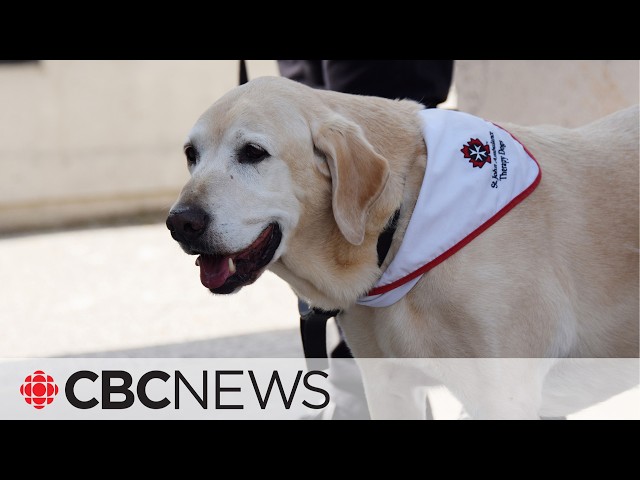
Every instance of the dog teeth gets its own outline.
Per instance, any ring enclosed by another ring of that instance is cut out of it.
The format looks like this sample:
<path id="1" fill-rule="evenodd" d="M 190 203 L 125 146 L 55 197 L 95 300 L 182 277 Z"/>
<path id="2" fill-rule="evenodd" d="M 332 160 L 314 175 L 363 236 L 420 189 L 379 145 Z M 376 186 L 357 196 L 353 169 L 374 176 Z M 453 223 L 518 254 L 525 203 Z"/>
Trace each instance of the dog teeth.
<path id="1" fill-rule="evenodd" d="M 198 266 L 200 266 L 200 257 L 197 257 L 195 261 L 195 265 Z"/>
<path id="2" fill-rule="evenodd" d="M 229 257 L 228 260 L 228 265 L 230 273 L 233 274 L 236 272 L 236 267 L 231 257 Z"/>

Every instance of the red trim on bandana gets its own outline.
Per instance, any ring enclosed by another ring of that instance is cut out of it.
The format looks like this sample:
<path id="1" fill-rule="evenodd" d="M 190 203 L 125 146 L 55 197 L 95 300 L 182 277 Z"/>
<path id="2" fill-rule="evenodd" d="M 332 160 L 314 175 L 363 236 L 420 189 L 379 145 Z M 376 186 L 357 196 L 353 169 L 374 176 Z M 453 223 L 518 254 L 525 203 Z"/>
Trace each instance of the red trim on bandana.
<path id="1" fill-rule="evenodd" d="M 513 199 L 492 217 L 479 227 L 463 239 L 448 250 L 426 264 L 402 278 L 386 285 L 374 288 L 368 292 L 367 296 L 379 295 L 390 291 L 412 280 L 438 265 L 461 249 L 469 243 L 501 218 L 531 193 L 539 184 L 541 180 L 541 169 L 537 160 L 522 142 L 507 130 L 496 124 L 494 125 L 506 132 L 523 147 L 526 152 L 534 161 L 538 167 L 538 175 L 531 185 Z"/>

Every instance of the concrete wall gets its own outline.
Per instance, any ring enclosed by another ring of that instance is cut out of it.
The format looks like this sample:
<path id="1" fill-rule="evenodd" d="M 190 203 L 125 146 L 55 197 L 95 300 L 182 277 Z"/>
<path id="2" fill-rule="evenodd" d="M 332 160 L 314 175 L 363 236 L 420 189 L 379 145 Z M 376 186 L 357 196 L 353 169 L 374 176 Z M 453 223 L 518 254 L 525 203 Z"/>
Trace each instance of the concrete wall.
<path id="1" fill-rule="evenodd" d="M 42 61 L 37 63 L 0 65 L 0 232 L 97 220 L 101 218 L 168 209 L 188 175 L 181 147 L 187 132 L 205 108 L 237 84 L 238 68 L 237 60 L 223 61 Z M 248 68 L 252 75 L 276 74 L 275 62 L 251 61 Z"/>
<path id="2" fill-rule="evenodd" d="M 237 83 L 237 60 L 219 61 L 44 61 L 32 64 L 0 65 L 0 232 L 95 221 L 114 216 L 165 211 L 172 203 L 188 175 L 181 149 L 185 135 L 203 110 Z M 455 93 L 451 103 L 461 109 L 493 120 L 525 123 L 557 123 L 569 126 L 578 125 L 638 101 L 638 61 L 457 61 L 455 73 Z M 278 74 L 275 61 L 248 61 L 250 77 Z"/>
<path id="3" fill-rule="evenodd" d="M 639 61 L 590 60 L 570 61 L 553 60 L 501 61 L 456 61 L 455 80 L 458 109 L 495 121 L 506 121 L 528 125 L 547 123 L 576 127 L 638 102 L 639 88 Z"/>

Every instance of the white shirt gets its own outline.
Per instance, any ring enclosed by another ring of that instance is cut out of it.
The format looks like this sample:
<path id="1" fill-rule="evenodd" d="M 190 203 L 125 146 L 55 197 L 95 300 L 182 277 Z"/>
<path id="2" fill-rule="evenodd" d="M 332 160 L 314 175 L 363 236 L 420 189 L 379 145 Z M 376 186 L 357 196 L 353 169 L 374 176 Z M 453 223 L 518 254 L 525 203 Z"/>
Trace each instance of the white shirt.
<path id="1" fill-rule="evenodd" d="M 374 307 L 385 307 L 396 303 L 416 284 L 423 274 L 458 251 L 498 220 L 533 191 L 540 182 L 541 172 L 536 160 L 519 141 L 501 127 L 466 113 L 434 109 L 426 109 L 419 112 L 428 155 L 424 178 L 415 208 L 398 252 L 372 290 L 366 295 L 358 299 L 358 304 Z"/>

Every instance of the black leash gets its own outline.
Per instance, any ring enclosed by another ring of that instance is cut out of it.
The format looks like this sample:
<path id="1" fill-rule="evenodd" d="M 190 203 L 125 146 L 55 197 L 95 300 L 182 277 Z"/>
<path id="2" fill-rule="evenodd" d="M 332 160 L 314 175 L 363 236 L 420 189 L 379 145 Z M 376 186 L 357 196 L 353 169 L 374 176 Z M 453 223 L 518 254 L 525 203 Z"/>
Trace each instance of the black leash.
<path id="1" fill-rule="evenodd" d="M 247 71 L 246 64 L 245 60 L 239 60 L 239 85 L 242 85 L 248 82 L 248 76 Z"/>
<path id="2" fill-rule="evenodd" d="M 328 311 L 317 308 L 312 308 L 300 299 L 298 306 L 300 314 L 300 328 L 303 347 L 305 358 L 310 359 L 327 359 L 328 357 L 326 346 L 326 324 L 329 319 L 338 315 L 341 310 L 336 310 Z M 400 209 L 398 209 L 390 220 L 378 239 L 377 245 L 378 265 L 380 267 L 384 261 L 387 255 L 391 245 L 393 237 L 397 228 L 397 223 L 400 213 Z M 328 359 L 321 362 L 314 362 L 313 369 L 324 369 L 328 368 Z"/>

